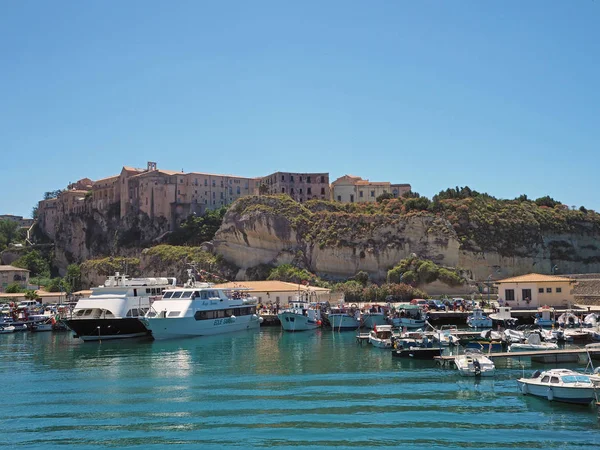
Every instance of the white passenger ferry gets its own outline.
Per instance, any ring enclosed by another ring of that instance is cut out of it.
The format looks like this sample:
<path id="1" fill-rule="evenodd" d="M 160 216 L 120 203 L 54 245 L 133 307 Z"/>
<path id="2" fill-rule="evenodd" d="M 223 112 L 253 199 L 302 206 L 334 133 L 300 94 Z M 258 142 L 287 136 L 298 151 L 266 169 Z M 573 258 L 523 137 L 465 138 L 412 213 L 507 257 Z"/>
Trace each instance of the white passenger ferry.
<path id="1" fill-rule="evenodd" d="M 165 289 L 174 287 L 176 283 L 176 278 L 130 278 L 117 272 L 114 276 L 109 276 L 103 285 L 93 288 L 90 296 L 79 300 L 69 318 L 64 320 L 66 326 L 74 332 L 76 336 L 85 341 L 96 341 L 110 339 L 118 339 L 139 337 L 151 335 L 140 319 L 149 309 L 153 299 L 160 297 Z"/>
<path id="2" fill-rule="evenodd" d="M 143 320 L 144 324 L 151 332 L 154 339 L 164 339 L 186 337 L 205 336 L 258 328 L 262 319 L 256 314 L 257 298 L 249 295 L 244 289 L 216 288 L 210 283 L 198 283 L 191 279 L 183 288 L 173 288 L 164 292 L 163 297 L 155 301 Z"/>

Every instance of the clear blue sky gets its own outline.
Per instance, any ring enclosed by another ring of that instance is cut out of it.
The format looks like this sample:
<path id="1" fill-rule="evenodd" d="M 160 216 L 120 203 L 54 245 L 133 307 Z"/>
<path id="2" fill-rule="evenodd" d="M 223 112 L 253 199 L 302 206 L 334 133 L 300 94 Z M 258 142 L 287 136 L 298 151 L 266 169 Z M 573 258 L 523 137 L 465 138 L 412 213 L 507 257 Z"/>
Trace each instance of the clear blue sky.
<path id="1" fill-rule="evenodd" d="M 150 1 L 20 1 L 0 0 L 0 212 L 28 216 L 43 193 L 84 177 L 95 179 L 117 174 L 123 165 L 142 167 L 151 159 L 163 169 L 259 176 L 278 171 L 329 171 L 332 180 L 349 172 L 374 181 L 409 182 L 418 193 L 431 196 L 444 188 L 463 185 L 504 198 L 549 195 L 567 204 L 600 210 L 600 0 L 558 1 L 348 1 Z"/>

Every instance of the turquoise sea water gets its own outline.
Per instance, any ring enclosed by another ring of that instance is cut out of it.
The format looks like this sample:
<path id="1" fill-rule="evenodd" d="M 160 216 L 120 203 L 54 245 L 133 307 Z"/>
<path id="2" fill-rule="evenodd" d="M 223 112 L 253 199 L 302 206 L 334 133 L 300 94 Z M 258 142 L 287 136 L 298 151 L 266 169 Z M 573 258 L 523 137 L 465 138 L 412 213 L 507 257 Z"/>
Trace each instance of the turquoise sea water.
<path id="1" fill-rule="evenodd" d="M 393 359 L 389 352 L 355 344 L 354 332 L 336 333 L 327 330 L 290 334 L 271 327 L 259 331 L 205 338 L 157 342 L 132 341 L 84 343 L 67 333 L 18 333 L 0 336 L 0 385 L 3 391 L 0 412 L 0 448 L 37 449 L 96 449 L 101 447 L 136 449 L 172 448 L 183 449 L 268 448 L 284 449 L 445 448 L 600 449 L 600 429 L 596 408 L 553 403 L 518 394 L 515 381 L 524 371 L 518 362 L 500 364 L 496 378 L 479 380 L 459 377 L 454 370 L 438 368 L 433 362 Z M 528 364 L 525 373 L 544 366 Z"/>

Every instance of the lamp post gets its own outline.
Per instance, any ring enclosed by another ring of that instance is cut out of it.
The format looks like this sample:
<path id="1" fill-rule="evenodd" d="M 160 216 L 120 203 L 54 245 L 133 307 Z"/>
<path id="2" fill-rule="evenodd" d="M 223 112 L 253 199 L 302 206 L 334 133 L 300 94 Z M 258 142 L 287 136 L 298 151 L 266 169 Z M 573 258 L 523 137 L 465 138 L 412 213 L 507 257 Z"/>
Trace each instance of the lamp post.
<path id="1" fill-rule="evenodd" d="M 488 308 L 490 305 L 490 284 L 492 276 L 492 274 L 490 274 L 487 279 L 487 294 L 488 300 L 487 298 Z"/>
<path id="2" fill-rule="evenodd" d="M 559 268 L 557 267 L 559 266 L 555 265 L 551 268 L 551 274 L 554 275 L 556 270 Z"/>

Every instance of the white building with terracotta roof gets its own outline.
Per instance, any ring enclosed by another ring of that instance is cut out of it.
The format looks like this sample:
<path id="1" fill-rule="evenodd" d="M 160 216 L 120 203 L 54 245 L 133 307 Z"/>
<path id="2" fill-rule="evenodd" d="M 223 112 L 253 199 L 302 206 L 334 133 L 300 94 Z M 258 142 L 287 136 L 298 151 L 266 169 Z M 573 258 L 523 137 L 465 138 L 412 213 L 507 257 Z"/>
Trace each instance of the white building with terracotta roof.
<path id="1" fill-rule="evenodd" d="M 344 175 L 333 182 L 331 186 L 332 200 L 344 203 L 358 203 L 375 202 L 380 195 L 387 194 L 391 194 L 395 197 L 399 197 L 406 192 L 411 190 L 411 184 L 392 184 L 389 182 L 376 182 L 365 180 L 360 177 L 351 175 Z"/>
<path id="2" fill-rule="evenodd" d="M 7 287 L 12 284 L 17 283 L 20 287 L 25 288 L 28 286 L 29 278 L 29 270 L 8 265 L 0 265 L 0 292 L 4 292 Z"/>
<path id="3" fill-rule="evenodd" d="M 537 308 L 545 305 L 562 308 L 575 303 L 574 288 L 577 282 L 576 280 L 567 276 L 546 275 L 534 273 L 518 276 L 496 281 L 495 284 L 498 288 L 498 296 L 499 302 L 505 302 L 507 306 L 515 308 Z"/>
<path id="4" fill-rule="evenodd" d="M 271 303 L 274 304 L 286 305 L 295 299 L 298 294 L 306 292 L 311 292 L 311 298 L 314 294 L 315 301 L 330 301 L 330 290 L 323 288 L 274 280 L 272 281 L 246 281 L 232 282 L 216 285 L 218 287 L 235 289 L 244 288 L 251 289 L 250 294 L 257 297 L 260 303 L 265 304 Z"/>

